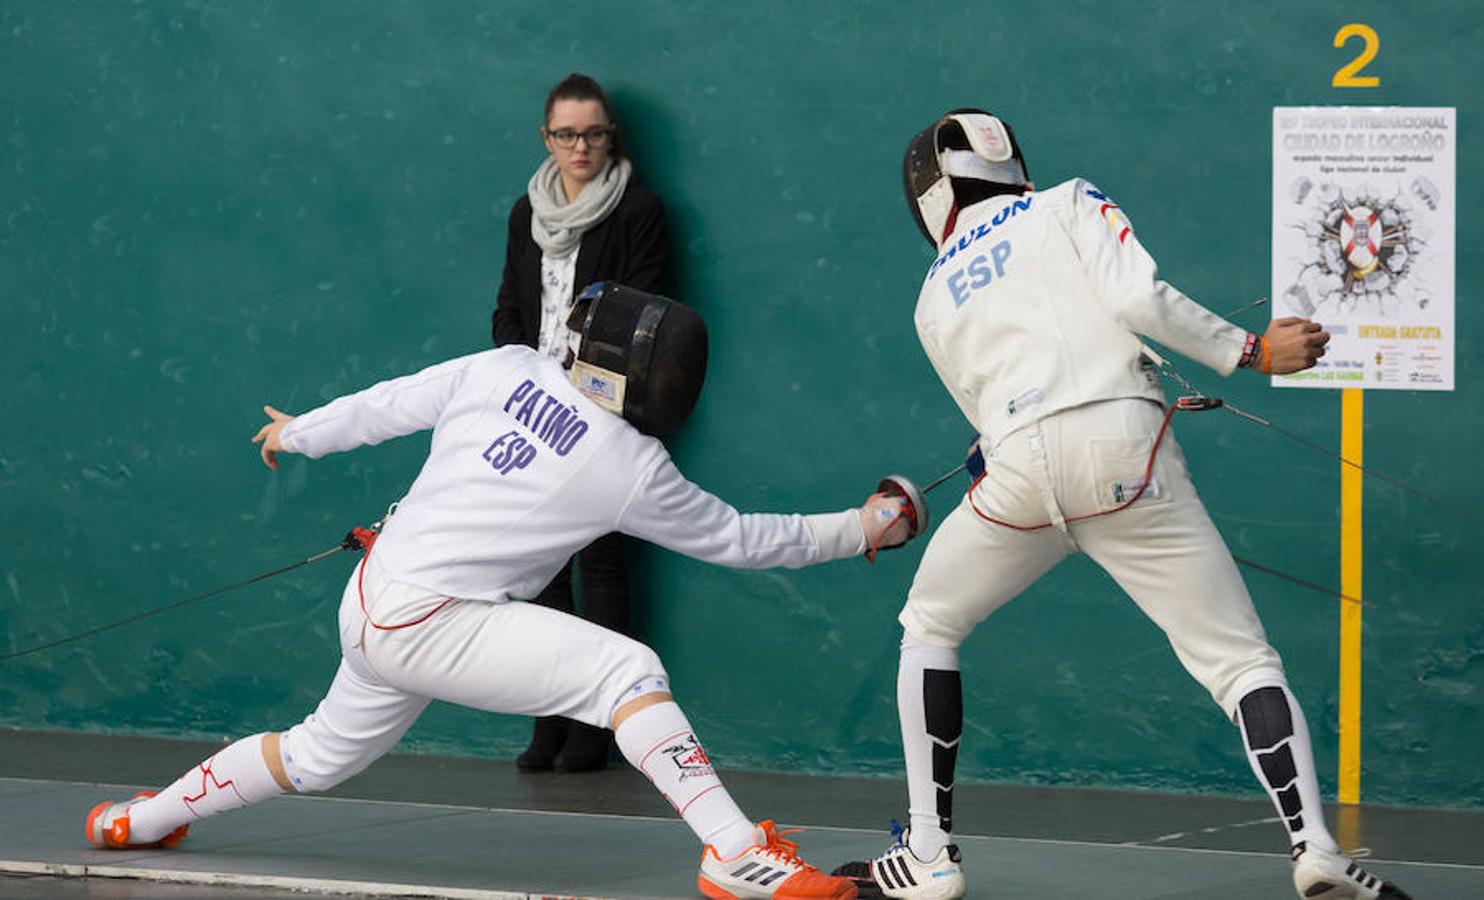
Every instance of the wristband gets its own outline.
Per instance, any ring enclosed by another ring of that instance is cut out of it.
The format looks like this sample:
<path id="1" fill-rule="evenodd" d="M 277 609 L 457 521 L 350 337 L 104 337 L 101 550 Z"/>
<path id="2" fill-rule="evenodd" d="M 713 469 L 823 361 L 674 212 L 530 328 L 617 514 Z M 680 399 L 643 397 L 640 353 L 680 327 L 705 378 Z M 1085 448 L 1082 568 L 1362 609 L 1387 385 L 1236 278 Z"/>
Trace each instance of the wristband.
<path id="1" fill-rule="evenodd" d="M 1248 331 L 1243 349 L 1237 364 L 1238 368 L 1253 368 L 1258 361 L 1257 357 L 1260 355 L 1260 349 L 1263 339 L 1257 333 Z"/>

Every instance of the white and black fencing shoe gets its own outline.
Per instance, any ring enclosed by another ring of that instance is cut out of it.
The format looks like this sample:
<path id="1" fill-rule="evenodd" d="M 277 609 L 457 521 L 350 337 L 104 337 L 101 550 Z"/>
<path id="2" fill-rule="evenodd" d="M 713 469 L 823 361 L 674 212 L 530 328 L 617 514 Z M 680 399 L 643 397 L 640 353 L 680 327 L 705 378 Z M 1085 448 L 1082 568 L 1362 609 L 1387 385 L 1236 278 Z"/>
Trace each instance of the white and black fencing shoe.
<path id="1" fill-rule="evenodd" d="M 962 868 L 959 848 L 952 844 L 947 845 L 930 861 L 921 861 L 908 847 L 908 830 L 892 821 L 894 843 L 883 854 L 871 860 L 848 862 L 832 871 L 832 875 L 846 878 L 854 882 L 860 898 L 910 898 L 914 900 L 955 900 L 966 895 L 966 883 Z"/>
<path id="2" fill-rule="evenodd" d="M 1299 842 L 1292 850 L 1293 878 L 1298 895 L 1306 900 L 1411 900 L 1410 896 L 1399 888 L 1365 871 L 1349 856 L 1307 846 L 1307 842 Z"/>

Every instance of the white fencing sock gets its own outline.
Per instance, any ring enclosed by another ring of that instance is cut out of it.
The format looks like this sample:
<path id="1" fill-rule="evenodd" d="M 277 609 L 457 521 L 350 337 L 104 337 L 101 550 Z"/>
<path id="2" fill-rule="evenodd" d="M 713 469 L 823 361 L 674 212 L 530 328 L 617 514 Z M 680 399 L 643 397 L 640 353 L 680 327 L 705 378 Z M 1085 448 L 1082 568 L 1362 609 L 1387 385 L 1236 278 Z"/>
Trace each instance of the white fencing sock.
<path id="1" fill-rule="evenodd" d="M 161 839 L 180 826 L 225 810 L 237 809 L 285 792 L 268 768 L 263 755 L 263 741 L 267 734 L 259 734 L 236 741 L 185 774 L 152 798 L 134 802 L 129 809 L 131 843 L 148 843 Z"/>
<path id="2" fill-rule="evenodd" d="M 904 632 L 899 667 L 897 698 L 909 792 L 910 850 L 922 861 L 932 860 L 948 843 L 952 825 L 952 792 L 956 760 L 962 729 L 962 692 L 957 649 L 930 645 Z"/>
<path id="3" fill-rule="evenodd" d="M 703 843 L 711 845 L 722 859 L 734 857 L 755 843 L 755 826 L 740 810 L 722 784 L 680 707 L 672 701 L 664 701 L 642 709 L 626 718 L 615 731 L 616 743 L 627 761 L 646 775 L 672 805 Z"/>
<path id="4" fill-rule="evenodd" d="M 1243 695 L 1238 705 L 1238 717 L 1250 766 L 1269 794 L 1288 830 L 1293 844 L 1304 842 L 1330 852 L 1339 852 L 1338 845 L 1326 827 L 1307 726 L 1302 712 L 1288 686 L 1261 686 Z"/>

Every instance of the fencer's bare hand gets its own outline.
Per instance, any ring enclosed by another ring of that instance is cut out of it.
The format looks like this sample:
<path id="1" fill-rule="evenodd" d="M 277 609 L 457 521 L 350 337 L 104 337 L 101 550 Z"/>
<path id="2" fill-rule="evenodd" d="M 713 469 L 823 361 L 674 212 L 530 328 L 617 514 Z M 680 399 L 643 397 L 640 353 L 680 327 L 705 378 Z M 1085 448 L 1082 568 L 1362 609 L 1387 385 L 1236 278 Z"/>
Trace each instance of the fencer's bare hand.
<path id="1" fill-rule="evenodd" d="M 1313 367 L 1319 358 L 1325 354 L 1330 335 L 1320 324 L 1302 317 L 1287 317 L 1271 321 L 1265 336 L 1270 352 L 1270 370 L 1272 374 L 1289 374 Z"/>
<path id="2" fill-rule="evenodd" d="M 282 444 L 280 436 L 283 428 L 295 418 L 272 407 L 265 405 L 262 410 L 269 416 L 271 421 L 262 427 L 252 439 L 252 443 L 261 444 L 260 455 L 265 465 L 274 470 L 278 470 L 277 453 L 286 450 Z"/>
<path id="3" fill-rule="evenodd" d="M 877 493 L 870 496 L 859 512 L 868 548 L 889 548 L 899 546 L 907 541 L 910 535 L 910 524 L 904 514 L 905 499 L 881 493 Z"/>

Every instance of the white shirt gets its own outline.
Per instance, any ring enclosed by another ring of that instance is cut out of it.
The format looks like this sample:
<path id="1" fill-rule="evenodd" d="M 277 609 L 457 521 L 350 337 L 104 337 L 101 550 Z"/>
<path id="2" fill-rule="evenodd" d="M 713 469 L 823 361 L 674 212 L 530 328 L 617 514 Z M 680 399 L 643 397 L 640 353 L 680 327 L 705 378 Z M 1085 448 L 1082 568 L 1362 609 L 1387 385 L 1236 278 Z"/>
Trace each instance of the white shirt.
<path id="1" fill-rule="evenodd" d="M 1156 264 L 1138 241 L 1120 208 L 1088 182 L 1077 178 L 1042 192 L 994 197 L 964 209 L 923 282 L 914 318 L 923 348 L 953 398 L 990 447 L 1014 431 L 1058 411 L 1101 400 L 1142 397 L 1163 403 L 1165 397 L 1151 364 L 1141 354 L 1141 334 L 1226 375 L 1235 368 L 1244 347 L 1246 332 L 1207 310 L 1157 277 Z"/>
<path id="2" fill-rule="evenodd" d="M 576 551 L 603 534 L 618 530 L 705 561 L 737 568 L 797 567 L 865 552 L 865 539 L 857 510 L 818 515 L 743 514 L 683 477 L 660 442 L 592 403 L 572 387 L 562 366 L 523 345 L 512 345 L 454 359 L 340 398 L 294 419 L 280 434 L 284 448 L 313 458 L 432 428 L 429 458 L 375 545 L 377 559 L 389 577 L 450 596 L 498 601 L 535 596 Z"/>
<path id="3" fill-rule="evenodd" d="M 539 328 L 537 350 L 561 363 L 567 355 L 569 330 L 566 324 L 575 300 L 574 283 L 576 262 L 581 243 L 568 254 L 557 258 L 543 252 L 541 260 L 542 310 Z"/>

